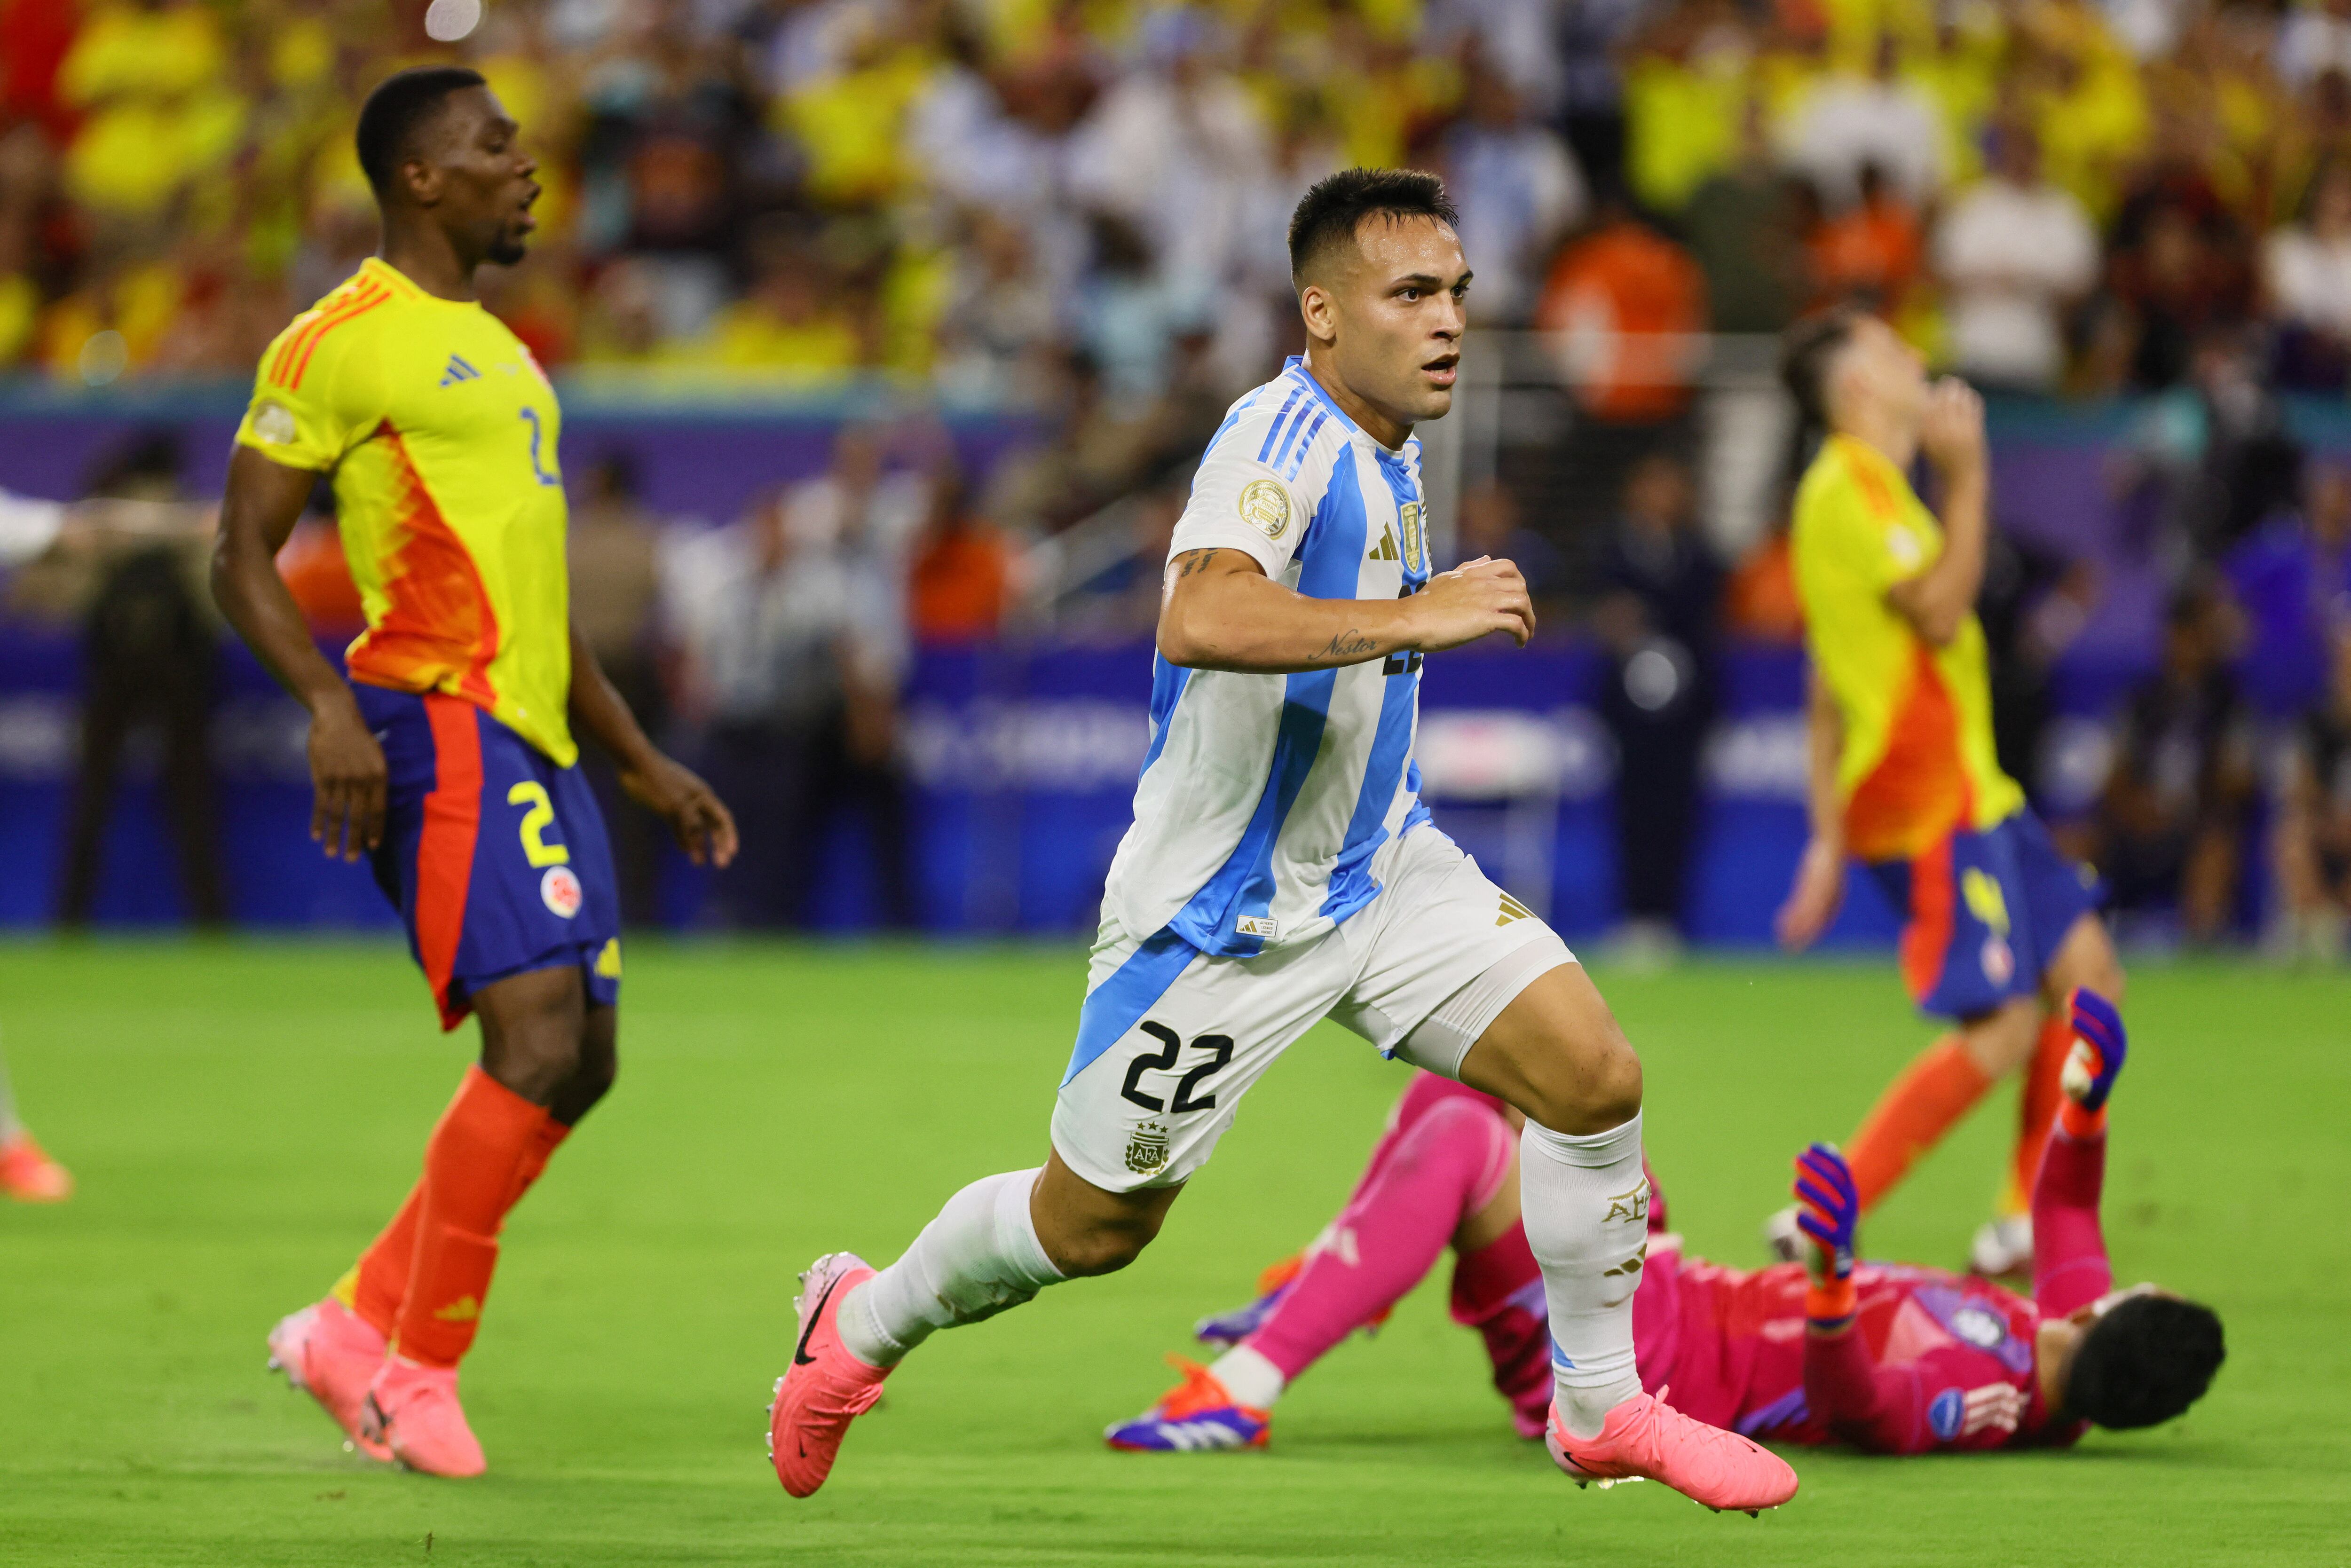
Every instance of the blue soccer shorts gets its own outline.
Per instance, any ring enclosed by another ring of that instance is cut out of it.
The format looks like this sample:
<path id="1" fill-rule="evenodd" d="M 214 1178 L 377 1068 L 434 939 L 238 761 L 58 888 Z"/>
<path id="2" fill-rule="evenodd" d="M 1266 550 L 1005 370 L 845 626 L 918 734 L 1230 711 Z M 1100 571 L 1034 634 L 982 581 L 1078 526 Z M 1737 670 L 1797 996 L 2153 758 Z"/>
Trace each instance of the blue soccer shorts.
<path id="1" fill-rule="evenodd" d="M 2096 881 L 2088 870 L 2064 859 L 2030 810 L 2019 811 L 1983 831 L 1956 831 L 1912 860 L 1872 862 L 1868 868 L 1907 919 L 1900 940 L 1901 967 L 1907 986 L 1922 1012 L 1956 1019 L 1970 1019 L 1991 1012 L 2012 998 L 2038 995 L 2043 976 L 2077 919 L 2097 908 Z"/>
<path id="2" fill-rule="evenodd" d="M 578 766 L 561 767 L 476 705 L 444 694 L 413 694 L 358 684 L 354 689 L 362 714 L 384 750 L 389 768 L 386 822 L 372 864 L 377 882 L 401 915 L 413 956 L 431 986 L 445 1031 L 463 1021 L 481 988 L 517 973 L 574 965 L 580 968 L 590 1006 L 616 1003 L 621 974 L 618 895 L 608 841 L 592 791 Z"/>

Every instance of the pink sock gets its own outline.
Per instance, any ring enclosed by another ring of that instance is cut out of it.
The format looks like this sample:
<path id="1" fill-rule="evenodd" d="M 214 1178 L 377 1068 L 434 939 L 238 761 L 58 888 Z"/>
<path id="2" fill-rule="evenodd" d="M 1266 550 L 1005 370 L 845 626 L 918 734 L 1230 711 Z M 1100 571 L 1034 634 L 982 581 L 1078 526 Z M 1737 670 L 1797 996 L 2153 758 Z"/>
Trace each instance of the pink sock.
<path id="1" fill-rule="evenodd" d="M 1407 1093 L 1350 1201 L 1315 1247 L 1293 1285 L 1259 1330 L 1244 1342 L 1291 1380 L 1357 1328 L 1386 1311 L 1422 1280 L 1441 1256 L 1462 1220 L 1489 1202 L 1510 1166 L 1517 1139 L 1487 1098 L 1430 1077 L 1454 1092 L 1425 1092 L 1417 1082 Z"/>

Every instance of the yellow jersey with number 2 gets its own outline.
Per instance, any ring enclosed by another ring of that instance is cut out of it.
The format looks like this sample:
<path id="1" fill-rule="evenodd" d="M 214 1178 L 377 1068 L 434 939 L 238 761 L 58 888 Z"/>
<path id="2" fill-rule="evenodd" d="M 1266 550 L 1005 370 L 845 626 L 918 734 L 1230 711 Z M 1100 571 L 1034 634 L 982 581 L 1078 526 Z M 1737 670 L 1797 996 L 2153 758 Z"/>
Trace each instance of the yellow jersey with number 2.
<path id="1" fill-rule="evenodd" d="M 380 258 L 369 258 L 353 277 L 293 321 L 268 348 L 236 441 L 287 466 L 331 473 L 340 537 L 368 623 L 346 654 L 352 680 L 403 691 L 448 693 L 484 708 L 562 767 L 577 758 L 567 716 L 570 675 L 565 548 L 567 509 L 557 459 L 560 412 L 550 383 L 519 339 L 477 303 L 449 301 L 425 292 Z"/>
<path id="2" fill-rule="evenodd" d="M 1985 831 L 2024 805 L 2022 790 L 1999 767 L 1994 746 L 1985 637 L 1971 610 L 1948 646 L 1933 649 L 1886 600 L 1887 590 L 1928 570 L 1944 549 L 1943 530 L 1897 467 L 1874 446 L 1840 434 L 1826 442 L 1800 483 L 1794 504 L 1791 552 L 1812 658 L 1843 718 L 1844 740 L 1838 775 L 1850 853 L 1865 861 L 1911 860 L 1955 830 Z"/>

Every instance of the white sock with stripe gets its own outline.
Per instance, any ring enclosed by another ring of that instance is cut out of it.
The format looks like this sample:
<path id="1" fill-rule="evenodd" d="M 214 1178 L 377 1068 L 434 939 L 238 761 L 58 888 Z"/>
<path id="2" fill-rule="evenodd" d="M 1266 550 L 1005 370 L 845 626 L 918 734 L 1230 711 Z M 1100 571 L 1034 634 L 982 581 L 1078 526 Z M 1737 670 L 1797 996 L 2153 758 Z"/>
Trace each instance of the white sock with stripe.
<path id="1" fill-rule="evenodd" d="M 890 1366 L 938 1329 L 980 1321 L 1032 1299 L 1038 1291 L 1064 1278 L 1044 1251 L 1034 1227 L 1029 1204 L 1041 1167 L 986 1177 L 956 1193 L 898 1260 L 841 1300 L 837 1327 L 845 1348 L 870 1365 Z"/>
<path id="2" fill-rule="evenodd" d="M 1609 1410 L 1641 1391 L 1634 1351 L 1632 1302 L 1645 1256 L 1648 1189 L 1642 1166 L 1641 1117 L 1636 1113 L 1630 1121 L 1601 1134 L 1572 1137 L 1528 1122 L 1522 1134 L 1520 1164 L 1523 1223 L 1529 1247 L 1541 1269 L 1550 1317 L 1556 1408 L 1573 1436 L 1598 1437 Z"/>

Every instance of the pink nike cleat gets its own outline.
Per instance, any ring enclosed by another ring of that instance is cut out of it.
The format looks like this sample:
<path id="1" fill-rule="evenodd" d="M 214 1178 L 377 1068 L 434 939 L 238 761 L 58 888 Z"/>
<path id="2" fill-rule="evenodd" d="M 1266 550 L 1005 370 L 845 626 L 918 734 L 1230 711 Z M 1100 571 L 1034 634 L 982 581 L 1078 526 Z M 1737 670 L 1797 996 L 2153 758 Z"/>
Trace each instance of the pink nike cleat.
<path id="1" fill-rule="evenodd" d="M 1556 1464 L 1581 1486 L 1597 1481 L 1604 1487 L 1622 1480 L 1656 1479 L 1713 1511 L 1738 1510 L 1751 1514 L 1786 1503 L 1798 1490 L 1799 1478 L 1783 1460 L 1744 1437 L 1703 1423 L 1669 1407 L 1666 1388 L 1655 1395 L 1638 1394 L 1610 1411 L 1599 1437 L 1588 1440 L 1570 1436 L 1554 1403 L 1546 1445 Z"/>
<path id="2" fill-rule="evenodd" d="M 389 1343 L 384 1336 L 332 1296 L 283 1318 L 268 1334 L 268 1369 L 284 1374 L 290 1388 L 308 1393 L 343 1430 L 353 1447 L 370 1458 L 388 1461 L 392 1456 L 388 1448 L 362 1430 L 363 1408 L 370 1385 L 385 1361 Z"/>
<path id="3" fill-rule="evenodd" d="M 65 1200 L 73 1191 L 73 1179 L 66 1168 L 46 1154 L 29 1133 L 21 1131 L 0 1145 L 0 1193 L 22 1202 L 55 1203 Z"/>
<path id="4" fill-rule="evenodd" d="M 872 1278 L 876 1271 L 855 1254 L 843 1252 L 820 1256 L 801 1277 L 802 1290 L 794 1301 L 800 1329 L 791 1365 L 775 1385 L 768 1438 L 770 1458 L 785 1490 L 795 1498 L 810 1497 L 822 1486 L 833 1465 L 851 1420 L 870 1409 L 878 1400 L 890 1368 L 870 1366 L 848 1351 L 837 1333 L 840 1301 L 849 1291 Z"/>
<path id="5" fill-rule="evenodd" d="M 387 1447 L 392 1457 L 411 1470 L 457 1479 L 480 1475 L 487 1469 L 484 1454 L 457 1400 L 457 1369 L 424 1366 L 394 1354 L 385 1359 L 366 1396 L 362 1419 L 364 1432 Z"/>

